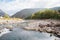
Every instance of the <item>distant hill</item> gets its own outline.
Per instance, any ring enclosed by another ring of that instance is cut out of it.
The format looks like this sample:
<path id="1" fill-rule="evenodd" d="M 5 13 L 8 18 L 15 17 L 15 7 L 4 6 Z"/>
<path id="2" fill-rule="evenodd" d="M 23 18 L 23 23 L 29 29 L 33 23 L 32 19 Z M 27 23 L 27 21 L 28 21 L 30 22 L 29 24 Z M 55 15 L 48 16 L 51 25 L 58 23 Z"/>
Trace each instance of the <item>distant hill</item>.
<path id="1" fill-rule="evenodd" d="M 21 18 L 25 18 L 32 15 L 34 13 L 40 10 L 42 10 L 42 8 L 35 8 L 31 9 L 24 9 L 18 12 L 11 17 Z"/>
<path id="2" fill-rule="evenodd" d="M 31 9 L 24 9 L 20 11 L 13 15 L 12 16 L 12 17 L 21 18 L 25 18 L 32 15 L 34 13 L 40 10 L 46 9 L 44 8 L 31 8 L 33 9 L 29 8 Z M 52 7 L 54 8 L 49 8 L 53 10 L 58 10 L 60 13 L 60 7 Z"/>
<path id="3" fill-rule="evenodd" d="M 0 12 L 0 16 L 4 16 L 5 15 L 5 11 L 4 13 L 1 9 Z"/>
<path id="4" fill-rule="evenodd" d="M 60 10 L 60 7 L 54 7 L 50 9 L 56 10 Z"/>
<path id="5" fill-rule="evenodd" d="M 50 9 L 54 10 L 58 10 L 56 11 L 60 12 L 60 7 L 55 7 Z"/>

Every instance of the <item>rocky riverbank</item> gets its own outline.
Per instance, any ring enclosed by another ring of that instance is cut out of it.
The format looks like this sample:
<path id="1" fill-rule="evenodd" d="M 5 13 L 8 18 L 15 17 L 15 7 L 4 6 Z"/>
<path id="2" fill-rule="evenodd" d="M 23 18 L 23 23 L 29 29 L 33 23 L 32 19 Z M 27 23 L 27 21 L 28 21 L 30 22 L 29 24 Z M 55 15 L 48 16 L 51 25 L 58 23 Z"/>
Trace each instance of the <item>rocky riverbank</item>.
<path id="1" fill-rule="evenodd" d="M 50 20 L 52 19 L 44 20 L 1 20 L 0 18 L 1 23 L 0 21 L 0 30 L 1 30 L 5 28 L 9 29 L 9 31 L 11 31 L 15 28 L 24 28 L 22 29 L 29 31 L 27 30 L 31 31 L 35 31 L 44 32 L 51 33 L 51 35 L 49 36 L 55 35 L 55 36 L 60 38 L 60 21 L 58 20 Z"/>
<path id="2" fill-rule="evenodd" d="M 40 21 L 38 20 L 38 21 L 31 22 L 27 27 L 22 28 L 26 30 L 30 30 L 31 31 L 47 32 L 47 33 L 51 33 L 51 35 L 50 36 L 52 36 L 52 33 L 55 36 L 60 38 L 60 21 L 59 20 L 43 20 L 42 21 L 41 20 Z M 29 25 L 31 25 L 29 26 Z M 32 25 L 33 25 L 33 26 Z M 32 26 L 32 27 L 31 27 Z"/>
<path id="3" fill-rule="evenodd" d="M 12 18 L 8 19 L 4 18 L 6 19 L 2 18 L 4 19 L 0 19 L 0 35 L 2 32 L 6 32 L 2 29 L 6 29 L 5 28 L 10 30 L 8 31 L 12 31 L 15 26 L 17 27 L 18 23 L 23 22 L 25 21 L 21 19 L 16 19 Z"/>

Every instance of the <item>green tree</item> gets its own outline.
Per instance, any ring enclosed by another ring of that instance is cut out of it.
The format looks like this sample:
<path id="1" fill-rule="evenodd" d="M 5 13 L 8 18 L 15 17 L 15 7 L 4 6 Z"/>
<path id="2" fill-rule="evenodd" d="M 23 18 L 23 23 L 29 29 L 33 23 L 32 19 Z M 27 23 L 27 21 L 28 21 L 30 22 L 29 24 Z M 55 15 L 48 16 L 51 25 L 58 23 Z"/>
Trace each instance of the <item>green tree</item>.
<path id="1" fill-rule="evenodd" d="M 6 14 L 5 13 L 4 18 L 10 18 L 8 14 Z"/>
<path id="2" fill-rule="evenodd" d="M 32 14 L 31 18 L 34 19 L 60 19 L 60 13 L 59 12 L 55 10 L 45 9 L 46 10 L 39 11 L 34 14 Z"/>

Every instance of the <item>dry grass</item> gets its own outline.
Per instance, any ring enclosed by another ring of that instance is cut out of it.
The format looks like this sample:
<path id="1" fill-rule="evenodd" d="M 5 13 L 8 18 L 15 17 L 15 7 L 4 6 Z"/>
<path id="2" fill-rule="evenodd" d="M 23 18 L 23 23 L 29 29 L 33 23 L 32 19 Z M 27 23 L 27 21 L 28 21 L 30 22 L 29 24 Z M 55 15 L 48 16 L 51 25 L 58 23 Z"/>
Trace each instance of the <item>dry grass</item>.
<path id="1" fill-rule="evenodd" d="M 20 21 L 24 20 L 23 19 L 17 18 L 0 18 L 0 23 L 4 23 L 9 22 L 13 23 L 14 21 L 14 23 Z"/>
<path id="2" fill-rule="evenodd" d="M 16 18 L 0 18 L 0 20 L 22 20 L 24 19 Z"/>

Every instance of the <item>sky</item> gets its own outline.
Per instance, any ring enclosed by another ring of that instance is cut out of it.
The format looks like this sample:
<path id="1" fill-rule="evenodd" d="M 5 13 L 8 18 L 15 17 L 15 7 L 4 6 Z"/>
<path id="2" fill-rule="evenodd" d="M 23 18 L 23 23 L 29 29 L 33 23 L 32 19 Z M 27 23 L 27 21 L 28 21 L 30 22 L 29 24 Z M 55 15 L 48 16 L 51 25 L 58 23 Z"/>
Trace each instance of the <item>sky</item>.
<path id="1" fill-rule="evenodd" d="M 18 11 L 19 11 L 23 9 L 30 8 L 46 8 L 59 7 L 60 5 L 60 0 L 0 0 L 0 9 L 4 11 L 4 12 L 9 14 L 12 15 Z"/>

